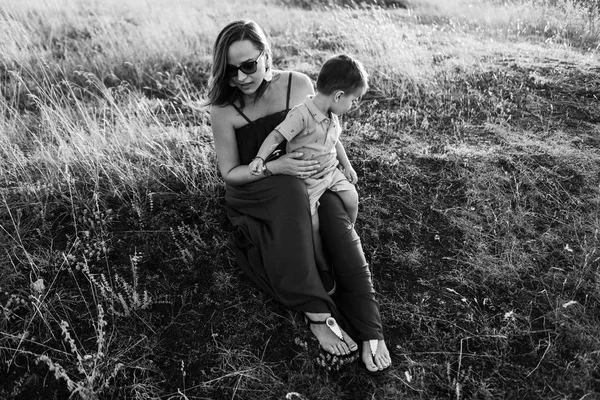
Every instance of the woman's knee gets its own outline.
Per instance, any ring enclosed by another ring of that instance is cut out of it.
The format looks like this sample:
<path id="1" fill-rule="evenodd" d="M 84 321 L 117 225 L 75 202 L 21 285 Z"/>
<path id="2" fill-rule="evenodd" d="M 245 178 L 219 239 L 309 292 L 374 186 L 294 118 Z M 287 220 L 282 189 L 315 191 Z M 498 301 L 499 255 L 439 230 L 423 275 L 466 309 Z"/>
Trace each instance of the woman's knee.
<path id="1" fill-rule="evenodd" d="M 306 186 L 303 181 L 295 177 L 287 175 L 280 175 L 276 177 L 276 185 L 279 195 L 284 198 L 289 199 L 292 201 L 296 201 L 299 199 L 308 199 L 307 193 Z"/>
<path id="2" fill-rule="evenodd" d="M 352 225 L 344 204 L 338 194 L 327 190 L 320 198 L 320 205 L 318 211 L 322 221 L 321 226 L 325 225 L 332 225 L 337 230 L 341 229 L 345 231 L 352 229 Z"/>

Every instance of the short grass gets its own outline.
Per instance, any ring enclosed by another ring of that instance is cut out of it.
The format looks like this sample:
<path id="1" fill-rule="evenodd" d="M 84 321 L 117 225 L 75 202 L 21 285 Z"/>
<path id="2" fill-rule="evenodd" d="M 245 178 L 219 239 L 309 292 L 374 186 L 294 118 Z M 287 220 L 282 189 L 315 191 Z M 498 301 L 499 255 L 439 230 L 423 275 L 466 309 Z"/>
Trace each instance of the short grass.
<path id="1" fill-rule="evenodd" d="M 21 0 L 0 9 L 0 325 L 0 398 L 20 399 L 600 399 L 600 250 L 600 101 L 598 7 L 592 2 L 563 0 L 543 1 L 410 1 L 410 11 L 370 6 L 340 7 L 331 2 L 265 1 L 127 1 Z M 321 62 L 342 51 L 362 59 L 371 75 L 371 87 L 359 109 L 344 117 L 346 147 L 359 175 L 360 212 L 357 227 L 372 271 L 394 364 L 389 375 L 374 379 L 363 373 L 359 362 L 328 373 L 316 364 L 317 344 L 300 316 L 262 295 L 237 268 L 227 241 L 229 226 L 223 207 L 224 186 L 217 171 L 207 110 L 201 106 L 206 92 L 212 42 L 222 25 L 241 16 L 257 20 L 272 38 L 277 66 L 300 70 L 315 78 Z"/>

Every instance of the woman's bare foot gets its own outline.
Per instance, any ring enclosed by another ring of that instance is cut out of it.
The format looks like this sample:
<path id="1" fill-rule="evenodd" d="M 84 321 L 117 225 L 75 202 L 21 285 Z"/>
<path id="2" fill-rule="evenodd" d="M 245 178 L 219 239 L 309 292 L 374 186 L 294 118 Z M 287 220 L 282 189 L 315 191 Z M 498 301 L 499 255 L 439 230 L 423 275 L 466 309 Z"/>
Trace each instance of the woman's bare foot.
<path id="1" fill-rule="evenodd" d="M 383 370 L 387 368 L 391 365 L 391 358 L 388 350 L 384 340 L 378 340 L 376 353 L 374 357 L 371 351 L 371 347 L 368 340 L 363 342 L 361 358 L 363 361 L 368 371 L 375 372 Z"/>
<path id="2" fill-rule="evenodd" d="M 357 350 L 358 346 L 340 327 L 344 340 L 342 340 L 329 328 L 327 324 L 320 324 L 310 323 L 310 321 L 324 321 L 332 315 L 325 313 L 306 313 L 306 315 L 309 320 L 309 325 L 312 332 L 314 334 L 323 350 L 332 354 L 339 356 L 347 355 Z"/>

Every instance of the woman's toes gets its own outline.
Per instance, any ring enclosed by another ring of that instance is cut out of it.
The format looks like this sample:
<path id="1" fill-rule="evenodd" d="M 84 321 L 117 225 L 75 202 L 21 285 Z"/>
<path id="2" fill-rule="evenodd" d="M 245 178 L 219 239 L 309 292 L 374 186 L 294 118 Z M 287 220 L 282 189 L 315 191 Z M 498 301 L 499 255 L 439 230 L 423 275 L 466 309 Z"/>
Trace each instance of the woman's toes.
<path id="1" fill-rule="evenodd" d="M 386 367 L 387 367 L 391 366 L 392 362 L 390 357 L 388 356 L 387 356 L 384 358 Z"/>
<path id="2" fill-rule="evenodd" d="M 349 351 L 351 351 L 352 352 L 357 350 L 358 348 L 358 347 L 357 343 L 352 340 L 348 337 L 345 336 L 345 337 Z"/>
<path id="3" fill-rule="evenodd" d="M 379 368 L 379 367 L 371 361 L 367 361 L 366 360 L 365 365 L 368 371 L 374 372 L 380 369 Z"/>
<path id="4" fill-rule="evenodd" d="M 348 354 L 358 349 L 358 346 L 356 342 L 344 331 L 342 331 L 343 337 L 344 354 Z"/>
<path id="5" fill-rule="evenodd" d="M 390 365 L 384 356 L 378 357 L 380 356 L 376 357 L 376 363 L 377 367 L 381 370 L 386 368 Z"/>
<path id="6" fill-rule="evenodd" d="M 366 369 L 371 372 L 375 372 L 379 370 L 379 368 L 376 364 L 369 347 L 368 342 L 366 342 L 363 346 L 363 350 L 361 351 L 362 355 L 361 356 L 362 360 L 365 365 Z"/>
<path id="7" fill-rule="evenodd" d="M 327 352 L 331 354 L 338 355 L 338 350 L 336 346 L 327 346 L 322 348 Z"/>
<path id="8" fill-rule="evenodd" d="M 377 351 L 374 357 L 371 352 L 371 347 L 369 341 L 365 341 L 363 344 L 362 358 L 364 363 L 366 367 L 369 371 L 374 372 L 386 369 L 391 365 L 391 359 L 385 343 L 383 340 L 380 340 L 377 345 Z"/>
<path id="9" fill-rule="evenodd" d="M 389 353 L 386 346 L 384 342 L 380 342 L 380 345 L 377 352 L 378 353 L 375 358 L 375 362 L 379 369 L 384 369 L 390 366 L 391 364 L 391 359 L 389 355 Z"/>
<path id="10" fill-rule="evenodd" d="M 346 344 L 342 342 L 343 343 L 340 343 L 338 347 L 339 347 L 340 354 L 345 355 L 347 355 L 349 352 L 349 350 Z"/>

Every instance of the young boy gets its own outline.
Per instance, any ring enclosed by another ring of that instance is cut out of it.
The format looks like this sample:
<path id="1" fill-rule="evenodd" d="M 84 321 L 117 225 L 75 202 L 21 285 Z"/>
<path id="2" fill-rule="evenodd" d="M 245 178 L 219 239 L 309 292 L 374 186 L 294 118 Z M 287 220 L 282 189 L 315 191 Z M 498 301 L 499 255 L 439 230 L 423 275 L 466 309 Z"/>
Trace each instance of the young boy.
<path id="1" fill-rule="evenodd" d="M 321 195 L 328 189 L 336 192 L 343 202 L 353 225 L 356 221 L 358 210 L 358 195 L 354 185 L 357 181 L 357 174 L 352 167 L 340 139 L 341 127 L 338 117 L 349 111 L 358 100 L 368 89 L 368 77 L 362 64 L 347 55 L 339 55 L 326 61 L 318 75 L 315 95 L 307 97 L 305 101 L 291 110 L 284 121 L 276 127 L 264 141 L 249 167 L 251 175 L 260 175 L 266 158 L 282 141 L 287 140 L 287 152 L 301 151 L 306 159 L 319 160 L 319 170 L 311 176 L 304 179 L 306 184 L 310 202 L 316 263 L 320 272 L 330 271 L 321 275 L 325 287 L 330 295 L 335 291 L 335 282 L 326 262 L 319 232 L 319 222 L 317 209 Z"/>

